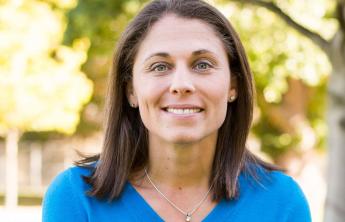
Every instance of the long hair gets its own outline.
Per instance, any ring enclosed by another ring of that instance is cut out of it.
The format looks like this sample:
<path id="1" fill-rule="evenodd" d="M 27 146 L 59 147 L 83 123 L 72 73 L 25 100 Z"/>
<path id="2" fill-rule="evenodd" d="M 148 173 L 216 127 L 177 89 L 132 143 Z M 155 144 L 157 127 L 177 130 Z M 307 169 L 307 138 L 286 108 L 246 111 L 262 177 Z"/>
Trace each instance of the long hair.
<path id="1" fill-rule="evenodd" d="M 98 198 L 116 199 L 120 195 L 127 180 L 135 173 L 144 169 L 148 163 L 148 132 L 142 121 L 138 110 L 131 107 L 128 102 L 126 95 L 126 88 L 128 83 L 132 78 L 132 72 L 135 56 L 141 43 L 154 24 L 168 13 L 187 19 L 197 19 L 206 23 L 212 28 L 221 40 L 225 47 L 229 62 L 231 74 L 237 77 L 237 99 L 233 102 L 228 104 L 226 118 L 218 132 L 217 144 L 210 177 L 210 183 L 213 182 L 212 194 L 213 200 L 232 199 L 238 195 L 238 176 L 242 171 L 256 178 L 255 171 L 250 167 L 259 165 L 268 170 L 279 169 L 262 161 L 249 152 L 246 148 L 246 142 L 252 120 L 254 91 L 253 78 L 243 46 L 236 32 L 229 22 L 217 9 L 202 1 L 198 0 L 156 0 L 151 2 L 132 20 L 123 33 L 118 43 L 113 60 L 112 68 L 109 77 L 109 85 L 107 99 L 104 142 L 101 154 L 77 162 L 81 167 L 97 161 L 96 167 L 93 168 L 93 173 L 88 177 L 84 177 L 85 181 L 91 185 L 91 190 L 87 193 Z"/>

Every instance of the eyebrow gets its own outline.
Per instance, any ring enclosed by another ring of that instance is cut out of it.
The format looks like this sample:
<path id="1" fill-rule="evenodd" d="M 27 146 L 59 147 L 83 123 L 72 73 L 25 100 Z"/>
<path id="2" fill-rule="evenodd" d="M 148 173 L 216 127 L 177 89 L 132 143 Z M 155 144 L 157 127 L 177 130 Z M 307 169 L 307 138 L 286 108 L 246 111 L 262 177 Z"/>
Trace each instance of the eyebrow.
<path id="1" fill-rule="evenodd" d="M 170 57 L 169 53 L 163 52 L 156 52 L 158 53 L 154 53 L 149 56 L 144 60 L 146 61 L 150 59 L 150 58 L 158 56 L 159 57 L 169 58 Z M 204 54 L 214 54 L 214 53 L 208 50 L 204 49 L 199 49 L 201 50 L 194 51 L 192 54 L 192 56 L 196 56 Z"/>
<path id="2" fill-rule="evenodd" d="M 195 51 L 191 54 L 194 56 L 197 56 L 203 54 L 214 54 L 214 53 L 208 50 L 204 49 L 200 49 L 200 50 Z"/>

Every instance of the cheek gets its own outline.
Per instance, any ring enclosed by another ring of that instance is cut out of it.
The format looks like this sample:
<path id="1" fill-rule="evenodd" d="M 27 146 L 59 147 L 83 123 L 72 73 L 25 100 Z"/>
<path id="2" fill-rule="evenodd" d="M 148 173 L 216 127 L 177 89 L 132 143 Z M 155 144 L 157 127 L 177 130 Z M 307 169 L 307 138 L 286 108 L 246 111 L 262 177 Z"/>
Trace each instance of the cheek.
<path id="1" fill-rule="evenodd" d="M 217 119 L 222 123 L 225 119 L 225 118 L 227 111 L 227 104 L 228 104 L 227 100 L 224 96 L 220 99 L 219 99 L 217 104 L 215 104 L 215 111 L 216 115 L 215 113 Z"/>
<path id="2" fill-rule="evenodd" d="M 219 99 L 217 104 L 215 104 L 215 109 L 213 113 L 211 115 L 215 117 L 212 120 L 213 123 L 215 128 L 219 129 L 221 127 L 225 120 L 227 113 L 227 103 L 228 105 L 227 99 L 223 98 L 225 97 L 223 95 L 222 99 Z M 210 124 L 212 124 L 211 122 Z"/>
<path id="3" fill-rule="evenodd" d="M 160 102 L 163 92 L 163 91 L 162 87 L 158 84 L 152 84 L 152 82 L 148 81 L 141 81 L 136 82 L 138 83 L 135 88 L 137 95 L 138 102 L 140 115 L 145 125 L 150 124 L 150 118 L 152 123 L 152 118 L 155 118 L 155 115 L 160 108 Z"/>
<path id="4" fill-rule="evenodd" d="M 230 88 L 230 82 L 228 78 L 224 77 L 225 78 L 219 78 L 212 80 L 212 79 L 207 82 L 205 90 L 205 92 L 210 95 L 209 96 L 212 100 L 213 103 L 218 103 L 220 106 L 227 102 Z"/>
<path id="5" fill-rule="evenodd" d="M 153 90 L 154 88 L 153 81 L 151 81 L 147 78 L 144 78 L 143 74 L 139 73 L 134 77 L 133 81 L 134 89 L 136 93 L 139 103 L 142 103 L 148 100 L 152 100 L 152 97 L 154 97 L 155 91 Z"/>
<path id="6" fill-rule="evenodd" d="M 216 118 L 220 121 L 224 121 L 226 115 L 227 109 L 228 99 L 229 87 L 229 83 L 230 82 L 225 79 L 224 81 L 218 81 L 211 85 L 209 85 L 208 91 L 206 91 L 208 95 L 210 103 L 212 104 L 213 111 L 212 115 L 215 115 L 215 119 Z"/>
<path id="7" fill-rule="evenodd" d="M 138 100 L 140 101 L 138 102 L 143 104 L 141 105 L 151 105 L 159 102 L 159 100 L 162 95 L 164 90 L 160 84 L 155 84 L 157 83 L 152 84 L 152 82 L 146 81 L 142 81 L 139 86 L 140 87 L 136 87 L 136 91 Z"/>

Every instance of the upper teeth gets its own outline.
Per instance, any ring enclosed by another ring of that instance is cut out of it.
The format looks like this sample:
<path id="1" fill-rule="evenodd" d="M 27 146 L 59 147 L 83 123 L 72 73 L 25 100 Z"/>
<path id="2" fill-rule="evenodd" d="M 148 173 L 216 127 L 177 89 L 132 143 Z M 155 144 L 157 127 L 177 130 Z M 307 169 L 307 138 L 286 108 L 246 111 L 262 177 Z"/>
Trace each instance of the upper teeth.
<path id="1" fill-rule="evenodd" d="M 171 108 L 167 108 L 167 111 L 172 113 L 179 114 L 185 114 L 196 113 L 202 111 L 198 108 L 188 109 L 179 109 Z"/>

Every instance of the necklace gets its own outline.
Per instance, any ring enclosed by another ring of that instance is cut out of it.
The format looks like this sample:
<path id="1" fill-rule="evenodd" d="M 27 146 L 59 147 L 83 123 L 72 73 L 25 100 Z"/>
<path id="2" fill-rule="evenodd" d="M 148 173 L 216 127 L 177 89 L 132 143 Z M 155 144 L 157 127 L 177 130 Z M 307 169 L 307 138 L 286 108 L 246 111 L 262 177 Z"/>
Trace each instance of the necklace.
<path id="1" fill-rule="evenodd" d="M 205 195 L 195 206 L 191 211 L 187 212 L 186 212 L 180 208 L 165 196 L 158 188 L 154 183 L 148 174 L 146 169 L 145 168 L 145 173 L 150 183 L 161 196 L 172 206 L 186 217 L 185 220 L 186 222 L 190 222 L 192 219 L 192 214 L 194 214 L 200 207 L 203 204 L 212 188 L 213 184 L 211 185 L 209 189 Z"/>

